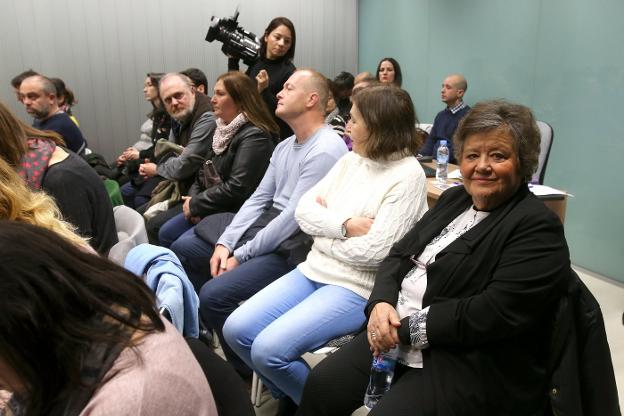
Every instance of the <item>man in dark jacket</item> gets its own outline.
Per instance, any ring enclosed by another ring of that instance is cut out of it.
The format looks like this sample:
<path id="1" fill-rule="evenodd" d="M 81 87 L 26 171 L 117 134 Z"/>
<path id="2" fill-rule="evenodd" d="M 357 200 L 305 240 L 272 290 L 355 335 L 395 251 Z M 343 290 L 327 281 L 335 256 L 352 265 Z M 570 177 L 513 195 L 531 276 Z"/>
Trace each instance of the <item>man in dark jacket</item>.
<path id="1" fill-rule="evenodd" d="M 148 162 L 140 165 L 139 172 L 143 177 L 152 177 L 159 175 L 166 179 L 191 182 L 195 173 L 199 170 L 205 154 L 210 145 L 210 137 L 216 126 L 209 99 L 204 94 L 197 94 L 191 80 L 182 74 L 174 73 L 168 73 L 160 80 L 160 95 L 168 113 L 182 125 L 175 142 L 185 148 L 178 157 L 170 158 L 161 163 Z"/>

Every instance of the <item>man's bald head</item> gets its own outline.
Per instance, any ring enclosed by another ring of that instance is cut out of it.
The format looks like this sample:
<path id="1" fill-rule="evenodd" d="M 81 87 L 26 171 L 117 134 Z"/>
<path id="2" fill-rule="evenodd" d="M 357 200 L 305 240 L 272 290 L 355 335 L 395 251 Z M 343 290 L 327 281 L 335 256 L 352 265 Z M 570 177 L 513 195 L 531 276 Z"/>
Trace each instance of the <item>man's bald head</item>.
<path id="1" fill-rule="evenodd" d="M 24 79 L 20 85 L 20 94 L 21 100 L 24 105 L 27 112 L 37 119 L 43 120 L 49 117 L 58 111 L 57 94 L 55 85 L 46 77 L 39 75 L 35 75 Z"/>
<path id="2" fill-rule="evenodd" d="M 318 96 L 318 109 L 324 114 L 330 94 L 329 84 L 326 77 L 314 69 L 305 68 L 297 71 L 302 73 L 303 87 L 308 93 L 316 93 Z"/>
<path id="3" fill-rule="evenodd" d="M 447 76 L 444 80 L 442 84 L 441 95 L 441 100 L 448 105 L 446 106 L 450 108 L 455 106 L 460 103 L 463 99 L 464 94 L 467 89 L 467 84 L 466 80 L 463 75 L 459 74 L 452 74 Z"/>

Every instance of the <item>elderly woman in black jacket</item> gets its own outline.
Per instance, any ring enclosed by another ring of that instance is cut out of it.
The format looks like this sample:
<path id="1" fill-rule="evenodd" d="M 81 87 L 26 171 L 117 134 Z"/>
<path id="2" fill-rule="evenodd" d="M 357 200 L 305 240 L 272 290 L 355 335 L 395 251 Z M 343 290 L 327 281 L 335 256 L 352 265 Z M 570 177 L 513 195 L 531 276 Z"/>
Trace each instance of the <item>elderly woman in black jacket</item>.
<path id="1" fill-rule="evenodd" d="M 362 405 L 373 355 L 398 347 L 398 358 L 394 382 L 369 415 L 547 415 L 549 377 L 547 364 L 557 302 L 565 293 L 571 274 L 568 248 L 560 219 L 529 191 L 527 183 L 537 164 L 540 139 L 539 131 L 529 108 L 501 101 L 490 101 L 477 104 L 460 124 L 454 138 L 464 185 L 447 190 L 437 203 L 391 251 L 380 267 L 367 307 L 368 321 L 367 330 L 315 368 L 307 382 L 298 415 L 346 415 Z"/>
<path id="2" fill-rule="evenodd" d="M 214 94 L 211 101 L 214 113 L 217 118 L 217 127 L 212 139 L 212 145 L 206 156 L 206 160 L 187 196 L 183 198 L 182 212 L 172 218 L 161 227 L 158 236 L 161 245 L 168 247 L 186 232 L 192 233 L 194 225 L 205 216 L 221 212 L 236 212 L 244 202 L 255 190 L 267 169 L 279 129 L 268 111 L 251 79 L 240 72 L 227 72 L 218 78 L 214 87 Z"/>

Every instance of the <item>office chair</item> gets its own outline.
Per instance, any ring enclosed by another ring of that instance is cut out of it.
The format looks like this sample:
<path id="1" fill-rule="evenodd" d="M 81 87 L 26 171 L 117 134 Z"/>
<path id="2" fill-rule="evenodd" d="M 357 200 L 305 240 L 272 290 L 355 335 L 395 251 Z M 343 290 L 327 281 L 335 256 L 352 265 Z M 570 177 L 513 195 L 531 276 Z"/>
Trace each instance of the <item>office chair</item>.
<path id="1" fill-rule="evenodd" d="M 540 131 L 541 142 L 540 143 L 540 152 L 538 160 L 538 166 L 536 171 L 531 179 L 531 182 L 536 183 L 543 184 L 548 160 L 554 136 L 554 133 L 551 125 L 542 121 L 537 121 L 537 125 Z"/>
<path id="2" fill-rule="evenodd" d="M 424 131 L 428 134 L 429 134 L 432 128 L 433 124 L 429 123 L 420 123 L 415 126 L 419 129 Z"/>
<path id="3" fill-rule="evenodd" d="M 110 248 L 108 258 L 119 265 L 124 266 L 125 259 L 129 251 L 136 246 L 148 242 L 147 234 L 144 221 L 141 215 L 133 209 L 123 205 L 113 207 L 115 224 L 118 237 L 118 242 Z"/>

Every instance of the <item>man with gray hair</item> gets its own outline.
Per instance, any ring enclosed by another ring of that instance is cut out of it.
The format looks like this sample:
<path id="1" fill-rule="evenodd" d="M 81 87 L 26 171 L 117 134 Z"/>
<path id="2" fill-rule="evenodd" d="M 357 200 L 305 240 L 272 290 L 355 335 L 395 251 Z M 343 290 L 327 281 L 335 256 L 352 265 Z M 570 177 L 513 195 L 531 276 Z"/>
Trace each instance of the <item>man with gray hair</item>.
<path id="1" fill-rule="evenodd" d="M 59 133 L 64 140 L 68 148 L 77 154 L 82 155 L 87 147 L 87 143 L 78 127 L 65 112 L 59 109 L 56 88 L 52 82 L 46 77 L 39 75 L 34 75 L 24 79 L 19 86 L 19 92 L 21 100 L 27 112 L 34 117 L 33 127 L 42 130 L 49 130 Z"/>
<path id="2" fill-rule="evenodd" d="M 163 178 L 178 181 L 182 186 L 182 193 L 189 186 L 204 160 L 205 155 L 211 143 L 211 138 L 217 125 L 215 120 L 209 98 L 203 94 L 197 93 L 192 81 L 186 76 L 178 73 L 167 73 L 159 82 L 160 96 L 167 111 L 173 119 L 180 123 L 180 129 L 172 138 L 175 143 L 183 147 L 181 154 L 176 157 L 171 157 L 161 162 L 157 160 L 146 160 L 139 166 L 139 174 L 147 180 L 138 188 L 130 183 L 123 185 L 121 191 L 126 205 L 137 208 L 149 202 L 151 191 Z"/>
<path id="3" fill-rule="evenodd" d="M 422 156 L 431 156 L 436 157 L 440 141 L 446 139 L 451 163 L 455 162 L 452 139 L 454 133 L 457 128 L 459 121 L 467 114 L 470 109 L 468 105 L 463 102 L 463 97 L 467 89 L 467 82 L 463 75 L 459 74 L 451 74 L 445 78 L 442 84 L 441 95 L 441 100 L 446 104 L 446 108 L 437 114 L 428 137 L 419 152 Z"/>
<path id="4" fill-rule="evenodd" d="M 250 375 L 251 371 L 222 339 L 222 328 L 225 321 L 238 304 L 294 268 L 297 263 L 304 260 L 312 242 L 299 228 L 293 216 L 300 196 L 318 182 L 347 150 L 343 141 L 330 127 L 324 124 L 324 116 L 329 94 L 327 79 L 315 70 L 299 69 L 289 78 L 278 95 L 276 114 L 290 126 L 294 134 L 277 145 L 271 157 L 269 166 L 258 188 L 235 215 L 230 213 L 216 214 L 206 217 L 196 226 L 194 235 L 176 240 L 170 248 L 177 254 L 191 280 L 200 294 L 200 310 L 204 322 L 218 334 L 227 358 L 244 377 Z"/>

